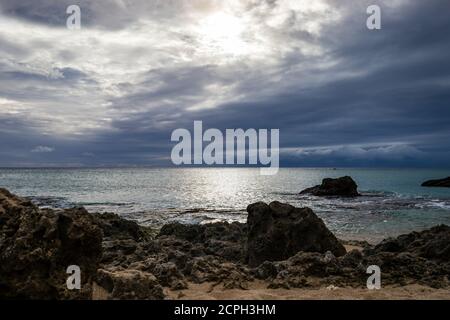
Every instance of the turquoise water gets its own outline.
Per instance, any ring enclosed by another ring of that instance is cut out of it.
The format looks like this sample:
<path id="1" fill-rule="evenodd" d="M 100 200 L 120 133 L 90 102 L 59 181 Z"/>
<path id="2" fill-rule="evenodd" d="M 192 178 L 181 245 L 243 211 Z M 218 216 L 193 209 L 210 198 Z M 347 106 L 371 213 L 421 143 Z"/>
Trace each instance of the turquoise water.
<path id="1" fill-rule="evenodd" d="M 276 200 L 290 203 L 297 206 L 310 206 L 326 223 L 330 229 L 342 237 L 375 240 L 401 233 L 418 230 L 442 223 L 450 225 L 450 188 L 424 188 L 419 185 L 425 180 L 450 176 L 450 170 L 400 169 L 301 169 L 282 168 L 276 176 L 261 176 L 258 169 L 240 168 L 158 169 L 135 168 L 131 169 L 0 169 L 0 185 L 19 195 L 29 197 L 39 205 L 45 207 L 65 208 L 75 206 L 85 206 L 89 211 L 114 212 L 145 225 L 160 225 L 169 221 L 181 221 L 187 223 L 203 223 L 217 220 L 246 221 L 245 209 L 248 204 L 258 201 L 270 202 Z M 311 196 L 298 196 L 301 190 L 319 183 L 326 177 L 337 177 L 349 174 L 355 179 L 363 196 L 355 199 L 318 198 Z"/>

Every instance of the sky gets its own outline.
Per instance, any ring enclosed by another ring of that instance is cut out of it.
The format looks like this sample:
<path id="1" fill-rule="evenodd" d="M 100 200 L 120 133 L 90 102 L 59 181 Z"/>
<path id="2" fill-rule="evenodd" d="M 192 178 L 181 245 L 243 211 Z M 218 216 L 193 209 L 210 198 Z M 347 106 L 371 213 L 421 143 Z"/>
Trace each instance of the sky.
<path id="1" fill-rule="evenodd" d="M 178 128 L 192 129 L 194 120 L 202 120 L 204 128 L 280 129 L 280 161 L 282 166 L 437 167 L 450 167 L 450 0 L 371 0 L 313 1 L 291 0 L 59 0 L 0 0 L 0 167 L 155 166 L 171 165 L 171 133 Z M 370 30 L 366 27 L 367 7 L 373 3 L 381 7 L 381 30 Z M 75 4 L 81 8 L 81 30 L 71 30 L 66 27 L 67 7 Z"/>

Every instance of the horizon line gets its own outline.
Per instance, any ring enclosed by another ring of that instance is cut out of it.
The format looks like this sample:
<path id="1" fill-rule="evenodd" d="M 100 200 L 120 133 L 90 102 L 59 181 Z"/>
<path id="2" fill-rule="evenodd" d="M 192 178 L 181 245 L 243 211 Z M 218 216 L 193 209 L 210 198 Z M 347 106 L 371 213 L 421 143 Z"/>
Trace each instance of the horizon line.
<path id="1" fill-rule="evenodd" d="M 13 169 L 33 170 L 34 169 L 255 169 L 264 168 L 264 166 L 224 166 L 187 165 L 183 166 L 163 166 L 141 165 L 113 165 L 109 166 L 0 166 L 0 170 Z M 329 169 L 331 170 L 348 169 L 419 169 L 450 170 L 450 167 L 430 166 L 353 166 L 280 166 L 279 169 Z"/>

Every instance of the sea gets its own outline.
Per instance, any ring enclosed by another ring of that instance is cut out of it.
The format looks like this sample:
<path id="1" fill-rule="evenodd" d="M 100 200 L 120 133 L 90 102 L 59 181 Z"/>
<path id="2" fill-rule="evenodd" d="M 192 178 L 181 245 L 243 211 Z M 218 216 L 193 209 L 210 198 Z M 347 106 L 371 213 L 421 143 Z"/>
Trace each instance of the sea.
<path id="1" fill-rule="evenodd" d="M 133 220 L 142 225 L 158 227 L 166 223 L 175 221 L 191 224 L 221 221 L 234 221 L 245 222 L 247 215 L 246 208 L 249 204 L 260 201 L 266 202 L 277 201 L 289 203 L 295 206 L 312 208 L 316 213 L 337 236 L 344 239 L 366 240 L 370 242 L 376 242 L 387 237 L 424 229 L 439 224 L 450 224 L 450 188 L 431 188 L 421 187 L 421 183 L 426 180 L 450 176 L 450 170 L 422 169 L 282 168 L 274 176 L 261 176 L 258 168 L 118 168 L 66 169 L 0 169 L 0 186 L 29 199 L 42 208 L 60 208 L 83 207 L 92 212 L 114 212 L 127 219 Z M 357 182 L 361 197 L 353 198 L 325 198 L 298 194 L 301 190 L 319 184 L 323 178 L 349 175 Z"/>

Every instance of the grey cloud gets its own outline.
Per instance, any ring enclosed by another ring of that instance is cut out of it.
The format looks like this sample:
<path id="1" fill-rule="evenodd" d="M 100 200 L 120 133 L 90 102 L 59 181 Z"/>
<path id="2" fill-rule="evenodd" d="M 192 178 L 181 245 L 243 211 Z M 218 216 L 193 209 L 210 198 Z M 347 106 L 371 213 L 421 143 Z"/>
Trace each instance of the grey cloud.
<path id="1" fill-rule="evenodd" d="M 450 21 L 447 16 L 448 2 L 432 0 L 427 2 L 403 1 L 398 7 L 387 1 L 375 1 L 382 6 L 382 30 L 372 32 L 365 28 L 365 8 L 374 1 L 351 1 L 330 2 L 326 12 L 288 12 L 275 27 L 267 21 L 279 8 L 281 1 L 253 1 L 242 9 L 253 18 L 251 28 L 260 28 L 273 48 L 267 56 L 262 53 L 240 57 L 214 57 L 213 53 L 197 56 L 202 39 L 194 37 L 188 29 L 189 14 L 212 10 L 208 5 L 200 7 L 201 0 L 190 5 L 186 2 L 133 1 L 125 2 L 125 10 L 118 0 L 108 7 L 101 0 L 94 5 L 80 2 L 85 5 L 90 26 L 118 33 L 97 35 L 87 38 L 88 45 L 79 44 L 76 51 L 44 38 L 42 44 L 51 43 L 47 50 L 39 45 L 41 52 L 51 53 L 56 65 L 42 65 L 27 57 L 32 56 L 33 46 L 18 44 L 0 34 L 0 51 L 14 63 L 15 69 L 0 59 L 0 97 L 30 106 L 20 114 L 0 113 L 0 131 L 7 133 L 0 140 L 6 151 L 1 153 L 0 164 L 13 161 L 65 163 L 92 165 L 146 164 L 167 165 L 171 147 L 170 132 L 179 127 L 191 128 L 193 120 L 203 120 L 205 126 L 219 128 L 280 128 L 282 150 L 307 150 L 302 153 L 282 152 L 283 165 L 420 166 L 447 166 L 450 161 L 450 108 L 450 62 L 447 57 L 450 47 Z M 1 7 L 7 16 L 57 28 L 61 21 L 58 13 L 65 2 L 55 5 L 51 2 L 1 1 Z M 158 33 L 147 35 L 155 38 L 157 47 L 145 47 L 139 41 L 114 43 L 121 32 L 131 35 L 142 30 L 132 28 L 145 23 L 159 25 Z M 23 153 L 37 145 L 54 146 L 59 152 L 49 155 L 51 159 L 33 159 Z M 76 135 L 69 133 L 49 135 L 48 128 L 59 124 L 58 128 L 80 125 Z M 304 21 L 315 21 L 328 18 L 331 22 L 321 24 L 319 32 L 313 32 L 304 27 Z M 88 53 L 103 46 L 107 54 L 99 56 Z M 18 66 L 29 63 L 32 67 L 28 73 Z M 259 35 L 247 30 L 249 40 Z M 340 14 L 341 20 L 333 20 L 333 14 Z M 53 72 L 60 77 L 47 76 Z"/>

